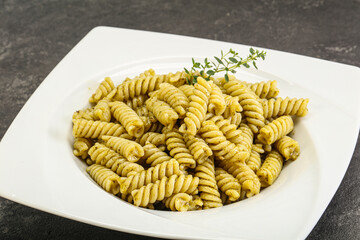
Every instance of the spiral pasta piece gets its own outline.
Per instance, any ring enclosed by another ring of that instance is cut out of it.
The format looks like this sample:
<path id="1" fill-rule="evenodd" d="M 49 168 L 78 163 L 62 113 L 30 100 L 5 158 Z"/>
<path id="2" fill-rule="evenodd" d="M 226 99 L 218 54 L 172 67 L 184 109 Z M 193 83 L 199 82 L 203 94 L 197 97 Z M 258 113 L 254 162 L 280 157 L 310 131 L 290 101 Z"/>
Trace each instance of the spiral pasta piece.
<path id="1" fill-rule="evenodd" d="M 72 118 L 73 120 L 78 119 L 92 120 L 92 121 L 96 120 L 96 116 L 94 114 L 94 108 L 86 108 L 88 109 L 80 110 L 76 111 L 73 115 Z"/>
<path id="2" fill-rule="evenodd" d="M 132 109 L 124 103 L 122 102 L 117 101 L 115 102 L 108 103 L 111 108 L 111 112 L 117 121 L 118 121 L 124 126 L 126 130 L 131 136 L 138 137 L 142 136 L 144 132 L 144 124 L 140 117 L 135 113 L 133 109 Z"/>
<path id="3" fill-rule="evenodd" d="M 196 136 L 190 136 L 186 134 L 184 134 L 183 137 L 186 144 L 186 146 L 190 151 L 193 156 L 195 161 L 199 164 L 203 163 L 207 158 L 213 154 L 211 149 L 206 143 L 203 139 Z"/>
<path id="4" fill-rule="evenodd" d="M 202 123 L 202 127 L 200 131 L 201 136 L 208 144 L 211 149 L 218 160 L 226 160 L 234 162 L 237 161 L 244 161 L 247 157 L 247 153 L 243 151 L 236 145 L 227 140 L 223 133 L 222 133 L 217 125 L 212 121 L 208 120 Z"/>
<path id="5" fill-rule="evenodd" d="M 104 135 L 115 136 L 119 136 L 127 131 L 125 129 L 122 125 L 113 123 L 109 123 L 100 121 L 96 121 L 81 119 L 74 119 L 73 122 L 73 136 L 76 137 L 90 138 L 94 139 L 95 138 L 99 138 Z"/>
<path id="6" fill-rule="evenodd" d="M 184 120 L 184 122 L 179 129 L 181 133 L 186 133 L 190 135 L 195 136 L 197 132 L 200 128 L 203 121 L 204 121 L 207 110 L 207 106 L 209 101 L 210 93 L 212 89 L 211 87 L 211 83 L 200 77 L 199 77 L 196 84 L 194 85 L 195 89 L 190 97 L 190 101 L 188 111 Z"/>
<path id="7" fill-rule="evenodd" d="M 222 202 L 220 198 L 220 193 L 219 193 L 217 184 L 215 178 L 215 174 L 214 165 L 213 161 L 208 158 L 208 159 L 201 164 L 198 165 L 195 169 L 195 177 L 199 177 L 199 182 L 198 189 L 200 193 L 200 198 L 202 199 L 204 206 L 203 204 L 204 209 L 220 207 L 222 206 Z"/>
<path id="8" fill-rule="evenodd" d="M 253 144 L 251 150 L 250 156 L 246 161 L 246 165 L 250 167 L 249 168 L 255 172 L 261 167 L 262 161 L 261 163 L 261 158 L 260 153 L 264 153 L 264 151 L 262 147 L 262 144 Z"/>
<path id="9" fill-rule="evenodd" d="M 164 162 L 170 161 L 171 159 L 171 157 L 165 152 L 156 147 L 155 145 L 150 143 L 145 143 L 147 144 L 143 147 L 144 151 L 144 156 L 141 158 L 146 160 L 146 164 L 148 164 L 152 166 L 153 167 Z"/>
<path id="10" fill-rule="evenodd" d="M 130 78 L 128 77 L 122 82 L 126 82 L 131 81 L 135 79 L 148 77 L 149 76 L 155 76 L 156 74 L 154 70 L 153 69 L 150 69 L 146 70 L 142 73 L 137 76 L 135 76 L 134 78 Z"/>
<path id="11" fill-rule="evenodd" d="M 262 187 L 266 187 L 272 185 L 279 175 L 282 169 L 283 164 L 283 160 L 282 157 L 279 152 L 275 151 L 271 151 L 266 157 L 266 158 L 263 164 L 260 169 L 256 173 L 260 180 L 261 184 Z"/>
<path id="12" fill-rule="evenodd" d="M 182 72 L 178 72 L 174 74 L 170 73 L 166 75 L 145 76 L 141 76 L 130 81 L 126 81 L 118 86 L 115 94 L 114 99 L 120 101 L 127 101 L 127 100 L 141 95 L 145 95 L 149 93 L 158 89 L 160 84 L 166 82 L 171 84 L 175 86 L 180 86 L 186 81 Z"/>
<path id="13" fill-rule="evenodd" d="M 84 161 L 88 156 L 88 150 L 93 144 L 91 140 L 90 139 L 82 138 L 76 138 L 75 137 L 73 146 L 74 148 L 73 152 L 75 156 L 82 158 Z"/>
<path id="14" fill-rule="evenodd" d="M 164 135 L 165 133 L 166 143 L 167 149 L 169 150 L 169 154 L 178 161 L 181 167 L 181 169 L 190 168 L 195 168 L 196 164 L 196 162 L 193 157 L 190 151 L 186 146 L 186 144 L 182 134 L 176 129 L 175 128 L 171 130 L 167 128 L 166 127 L 163 131 Z"/>
<path id="15" fill-rule="evenodd" d="M 166 208 L 168 208 L 172 211 L 182 211 L 180 212 L 188 211 L 190 207 L 190 203 L 193 199 L 194 198 L 190 195 L 186 193 L 177 193 L 163 200 L 164 204 L 165 204 Z"/>
<path id="16" fill-rule="evenodd" d="M 237 125 L 231 124 L 229 120 L 225 119 L 221 116 L 215 116 L 209 119 L 209 120 L 214 122 L 219 128 L 222 132 L 226 138 L 226 139 L 235 144 L 239 144 L 243 141 L 242 132 L 239 128 L 238 130 L 236 126 Z"/>
<path id="17" fill-rule="evenodd" d="M 120 182 L 119 184 L 120 177 L 116 174 L 110 170 L 102 166 L 97 164 L 92 164 L 94 165 L 89 166 L 86 170 L 89 174 L 97 183 L 99 185 L 108 192 L 115 195 L 119 193 L 120 189 Z"/>
<path id="18" fill-rule="evenodd" d="M 296 160 L 300 153 L 300 147 L 297 141 L 288 136 L 284 136 L 274 143 L 275 148 L 277 149 L 286 160 Z"/>
<path id="19" fill-rule="evenodd" d="M 153 203 L 156 201 L 162 201 L 165 197 L 169 197 L 173 194 L 180 193 L 196 194 L 198 191 L 199 178 L 188 175 L 172 175 L 170 178 L 164 177 L 160 180 L 156 181 L 155 183 L 151 183 L 138 189 L 131 192 L 133 199 L 134 205 L 144 207 L 148 206 L 149 203 Z"/>
<path id="20" fill-rule="evenodd" d="M 279 93 L 279 89 L 277 87 L 277 81 L 275 80 L 270 80 L 270 81 L 263 82 L 265 81 L 254 83 L 249 83 L 241 82 L 243 83 L 255 93 L 258 97 L 268 99 L 276 97 Z"/>
<path id="21" fill-rule="evenodd" d="M 114 83 L 110 77 L 106 77 L 100 84 L 98 88 L 96 90 L 94 94 L 90 97 L 89 102 L 92 103 L 96 103 L 105 97 L 109 95 L 110 91 L 111 93 L 113 89 L 115 89 Z"/>
<path id="22" fill-rule="evenodd" d="M 308 112 L 307 105 L 309 101 L 309 99 L 305 99 L 301 98 L 300 99 L 294 98 L 291 99 L 287 97 L 284 99 L 280 98 L 274 99 L 264 100 L 262 101 L 262 105 L 264 112 L 264 117 L 266 118 L 277 117 L 285 115 L 294 115 L 300 117 L 306 116 Z"/>
<path id="23" fill-rule="evenodd" d="M 144 169 L 142 166 L 137 163 L 133 163 L 128 161 L 122 156 L 118 153 L 102 144 L 98 143 L 94 143 L 96 144 L 90 148 L 88 152 L 89 155 L 94 163 L 99 164 L 108 168 L 120 176 L 125 177 L 130 173 L 139 172 L 143 171 Z"/>
<path id="24" fill-rule="evenodd" d="M 179 163 L 175 159 L 171 159 L 171 160 L 163 162 L 147 169 L 133 175 L 120 179 L 120 192 L 123 194 L 130 194 L 133 190 L 141 188 L 143 186 L 161 179 L 166 176 L 166 177 L 170 177 L 173 175 L 178 175 L 182 174 L 179 167 Z"/>
<path id="25" fill-rule="evenodd" d="M 237 112 L 232 116 L 227 119 L 231 122 L 229 123 L 236 125 L 238 127 L 239 127 L 242 121 L 242 114 L 239 112 Z"/>
<path id="26" fill-rule="evenodd" d="M 294 127 L 293 121 L 291 117 L 289 116 L 281 116 L 270 123 L 261 128 L 259 133 L 257 137 L 259 141 L 265 144 L 271 144 L 278 140 L 292 131 Z"/>
<path id="27" fill-rule="evenodd" d="M 158 98 L 151 98 L 146 101 L 146 106 L 155 116 L 157 120 L 165 126 L 171 129 L 172 129 L 176 122 L 179 117 L 178 115 L 173 108 L 170 107 L 167 103 L 157 99 Z"/>
<path id="28" fill-rule="evenodd" d="M 226 89 L 227 93 L 234 97 L 239 97 L 239 102 L 243 109 L 243 113 L 245 116 L 248 124 L 254 133 L 258 133 L 259 129 L 264 126 L 265 119 L 263 115 L 263 108 L 261 104 L 257 99 L 257 96 L 245 86 L 240 83 L 241 82 L 234 80 L 236 79 L 232 79 L 224 84 L 224 88 Z"/>
<path id="29" fill-rule="evenodd" d="M 136 110 L 136 109 L 144 106 L 145 105 L 145 101 L 149 98 L 147 95 L 140 95 L 131 99 L 129 99 L 125 102 L 128 106 L 134 110 Z"/>
<path id="30" fill-rule="evenodd" d="M 145 146 L 146 142 L 148 142 L 154 144 L 155 146 L 164 145 L 165 145 L 165 139 L 166 141 L 165 134 L 158 133 L 154 132 L 148 132 L 141 136 L 141 137 L 136 139 L 136 143 L 137 141 L 140 145 Z"/>
<path id="31" fill-rule="evenodd" d="M 219 188 L 223 192 L 228 196 L 228 200 L 231 201 L 236 201 L 240 196 L 241 186 L 237 179 L 227 172 L 221 168 L 216 168 L 215 171 L 215 179 Z"/>
<path id="32" fill-rule="evenodd" d="M 161 83 L 160 86 L 159 90 L 154 95 L 160 100 L 164 101 L 170 105 L 178 114 L 180 118 L 184 118 L 186 111 L 189 106 L 189 101 L 186 95 L 179 89 L 168 83 Z"/>
<path id="33" fill-rule="evenodd" d="M 243 111 L 243 110 L 239 102 L 239 98 L 237 97 L 233 97 L 229 95 L 225 94 L 223 94 L 225 101 L 226 106 L 225 110 L 223 114 L 223 117 L 226 119 L 233 117 L 236 113 L 239 113 Z"/>
<path id="34" fill-rule="evenodd" d="M 241 199 L 245 196 L 249 198 L 259 193 L 261 185 L 258 177 L 246 164 L 235 162 L 237 163 L 233 163 L 226 161 L 219 161 L 219 166 L 223 168 L 226 171 L 231 174 L 238 180 L 241 185 Z"/>
<path id="35" fill-rule="evenodd" d="M 151 69 L 146 70 L 138 76 L 134 77 L 137 78 L 139 78 L 151 76 L 155 76 L 156 75 L 155 70 L 154 70 L 150 68 Z"/>
<path id="36" fill-rule="evenodd" d="M 148 110 L 146 106 L 145 105 L 141 107 L 139 107 L 134 110 L 136 113 L 140 118 L 142 117 L 146 117 L 147 119 L 146 121 L 148 121 L 152 123 L 157 122 L 157 120 L 152 112 Z M 143 119 L 144 125 L 145 123 L 145 122 Z M 144 132 L 146 132 L 145 130 Z"/>
<path id="37" fill-rule="evenodd" d="M 188 99 L 189 99 L 192 94 L 193 96 L 193 93 L 195 89 L 196 88 L 192 85 L 183 85 L 178 88 L 185 94 Z"/>
<path id="38" fill-rule="evenodd" d="M 241 123 L 239 128 L 241 131 L 241 136 L 243 140 L 238 146 L 244 151 L 248 152 L 249 155 L 250 153 L 252 148 L 253 138 L 254 140 L 254 135 L 250 128 L 247 124 Z"/>
<path id="39" fill-rule="evenodd" d="M 106 136 L 102 136 L 102 140 L 104 140 L 106 146 L 111 148 L 123 156 L 129 161 L 132 162 L 137 162 L 143 155 L 144 157 L 144 151 L 142 147 L 142 146 L 135 142 L 124 138 L 118 137 Z"/>
<path id="40" fill-rule="evenodd" d="M 215 84 L 213 83 L 211 83 L 211 88 L 208 107 L 208 112 L 212 113 L 216 115 L 220 115 L 223 114 L 226 108 L 226 104 L 225 99 L 220 88 Z"/>
<path id="41" fill-rule="evenodd" d="M 94 110 L 94 116 L 101 121 L 106 122 L 110 122 L 111 120 L 111 113 L 110 108 L 108 104 L 108 100 L 104 99 L 102 100 L 101 100 L 95 105 Z"/>

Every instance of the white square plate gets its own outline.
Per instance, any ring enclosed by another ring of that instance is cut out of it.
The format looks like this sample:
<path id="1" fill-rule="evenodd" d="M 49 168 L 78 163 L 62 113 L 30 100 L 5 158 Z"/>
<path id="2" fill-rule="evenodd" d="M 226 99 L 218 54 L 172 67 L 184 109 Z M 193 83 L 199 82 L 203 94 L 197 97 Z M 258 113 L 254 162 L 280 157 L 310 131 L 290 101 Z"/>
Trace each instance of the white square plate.
<path id="1" fill-rule="evenodd" d="M 167 238 L 199 239 L 302 239 L 306 237 L 318 220 L 330 201 L 344 176 L 355 147 L 360 123 L 360 96 L 357 92 L 360 88 L 360 70 L 356 67 L 267 49 L 267 59 L 258 63 L 259 71 L 252 69 L 240 71 L 237 76 L 243 80 L 253 81 L 277 79 L 281 96 L 310 98 L 309 114 L 297 122 L 294 138 L 300 142 L 302 153 L 297 161 L 286 164 L 281 175 L 274 185 L 252 198 L 220 208 L 203 211 L 179 213 L 148 210 L 132 206 L 105 192 L 88 177 L 85 171 L 85 165 L 72 154 L 71 116 L 73 112 L 86 106 L 88 98 L 105 76 L 111 76 L 117 85 L 127 76 L 132 77 L 149 68 L 155 69 L 157 73 L 173 72 L 190 66 L 192 57 L 209 57 L 218 55 L 221 50 L 236 49 L 242 56 L 248 54 L 249 46 L 173 35 L 106 27 L 97 27 L 90 32 L 56 67 L 43 82 L 22 109 L 4 136 L 0 145 L 0 195 L 16 202 L 68 218 L 111 229 L 127 232 Z"/>

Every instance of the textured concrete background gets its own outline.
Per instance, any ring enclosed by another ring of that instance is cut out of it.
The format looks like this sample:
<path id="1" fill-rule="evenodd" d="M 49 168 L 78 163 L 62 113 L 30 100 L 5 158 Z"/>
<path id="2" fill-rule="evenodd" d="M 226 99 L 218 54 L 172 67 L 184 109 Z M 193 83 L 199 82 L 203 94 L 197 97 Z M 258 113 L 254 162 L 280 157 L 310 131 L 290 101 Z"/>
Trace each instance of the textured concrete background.
<path id="1" fill-rule="evenodd" d="M 152 1 L 116 1 L 74 0 L 52 1 L 0 0 L 0 138 L 2 137 L 12 121 L 30 96 L 48 74 L 82 37 L 95 26 L 103 25 L 178 34 L 252 45 L 310 56 L 353 65 L 360 66 L 360 0 L 341 1 L 333 0 L 307 0 L 235 1 L 168 1 L 164 0 Z M 151 238 L 107 230 L 55 216 L 0 198 L 0 239 L 105 239 L 109 238 L 124 239 L 149 239 Z M 359 140 L 351 163 L 339 189 L 324 214 L 307 239 L 360 239 L 360 145 Z"/>

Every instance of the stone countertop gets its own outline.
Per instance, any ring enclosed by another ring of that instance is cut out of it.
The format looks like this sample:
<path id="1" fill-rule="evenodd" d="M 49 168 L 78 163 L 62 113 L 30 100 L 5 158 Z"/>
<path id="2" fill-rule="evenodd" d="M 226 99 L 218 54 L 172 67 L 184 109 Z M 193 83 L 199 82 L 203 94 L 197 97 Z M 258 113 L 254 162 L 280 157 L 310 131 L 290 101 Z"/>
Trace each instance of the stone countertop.
<path id="1" fill-rule="evenodd" d="M 160 0 L 152 1 L 109 1 L 77 0 L 47 1 L 5 0 L 0 2 L 0 110 L 1 117 L 0 126 L 0 139 L 17 114 L 30 96 L 53 68 L 89 30 L 97 26 L 102 25 L 177 34 L 238 43 L 295 53 L 352 65 L 360 66 L 360 0 L 339 1 L 335 0 L 249 1 L 173 1 Z M 23 206 L 0 197 L 0 239 L 82 239 L 90 237 L 94 239 L 151 239 L 147 237 L 108 230 L 77 222 Z M 340 186 L 328 207 L 307 239 L 360 239 L 360 141 L 358 140 L 350 165 Z"/>

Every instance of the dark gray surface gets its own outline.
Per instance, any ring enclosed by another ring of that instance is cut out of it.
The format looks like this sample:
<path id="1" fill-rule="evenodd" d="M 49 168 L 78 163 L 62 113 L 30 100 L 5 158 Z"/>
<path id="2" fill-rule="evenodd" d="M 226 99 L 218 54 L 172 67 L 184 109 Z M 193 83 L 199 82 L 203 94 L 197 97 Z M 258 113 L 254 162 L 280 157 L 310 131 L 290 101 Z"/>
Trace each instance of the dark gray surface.
<path id="1" fill-rule="evenodd" d="M 315 0 L 263 1 L 191 1 L 111 1 L 69 1 L 15 1 L 0 0 L 0 134 L 1 138 L 17 114 L 30 96 L 53 68 L 86 33 L 96 26 L 103 25 L 178 34 L 252 45 L 310 56 L 353 65 L 360 66 L 360 1 Z M 106 230 L 52 215 L 0 198 L 0 239 L 105 239 L 109 238 L 124 239 L 150 239 L 146 237 Z M 360 145 L 359 140 L 348 170 L 337 192 L 322 217 L 307 239 L 360 239 Z"/>

